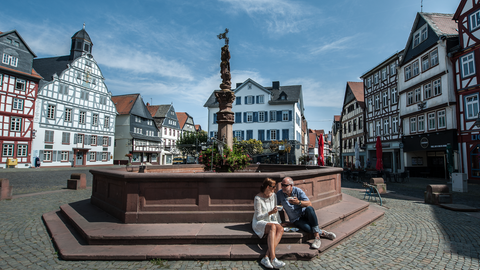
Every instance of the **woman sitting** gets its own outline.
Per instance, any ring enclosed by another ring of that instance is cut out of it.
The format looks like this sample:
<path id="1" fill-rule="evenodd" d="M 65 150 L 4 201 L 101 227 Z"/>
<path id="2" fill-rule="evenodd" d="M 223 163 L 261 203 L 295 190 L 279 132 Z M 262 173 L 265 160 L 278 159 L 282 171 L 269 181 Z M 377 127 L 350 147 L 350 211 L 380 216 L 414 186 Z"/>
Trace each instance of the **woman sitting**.
<path id="1" fill-rule="evenodd" d="M 265 235 L 267 235 L 268 248 L 265 256 L 260 262 L 267 268 L 278 268 L 283 267 L 285 263 L 277 259 L 275 254 L 275 250 L 281 239 L 284 231 L 282 226 L 280 224 L 281 220 L 276 206 L 277 200 L 275 192 L 276 183 L 273 179 L 267 178 L 263 181 L 260 190 L 262 191 L 256 195 L 254 201 L 254 206 L 255 212 L 253 217 L 252 226 L 256 234 L 261 238 Z"/>

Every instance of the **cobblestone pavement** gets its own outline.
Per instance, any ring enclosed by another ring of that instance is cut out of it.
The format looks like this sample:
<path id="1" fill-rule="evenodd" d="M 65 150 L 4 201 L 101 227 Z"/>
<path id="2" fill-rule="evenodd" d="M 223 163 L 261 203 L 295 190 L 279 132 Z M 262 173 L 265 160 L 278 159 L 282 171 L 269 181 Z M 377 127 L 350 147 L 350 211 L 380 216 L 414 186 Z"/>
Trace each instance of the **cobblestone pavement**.
<path id="1" fill-rule="evenodd" d="M 471 214 L 451 211 L 435 206 L 424 204 L 422 199 L 425 183 L 434 181 L 420 179 L 410 184 L 388 184 L 388 188 L 396 194 L 419 198 L 413 201 L 400 196 L 388 196 L 384 198 L 385 216 L 371 225 L 327 251 L 312 261 L 286 261 L 287 265 L 282 269 L 480 269 L 480 218 Z M 263 269 L 257 261 L 167 261 L 163 260 L 145 261 L 62 261 L 58 256 L 41 218 L 43 213 L 58 209 L 60 205 L 89 198 L 91 194 L 91 189 L 78 191 L 64 190 L 59 192 L 39 194 L 34 196 L 18 196 L 10 201 L 0 201 L 0 269 Z M 24 192 L 36 192 L 40 190 L 58 190 L 66 186 L 66 178 L 57 181 L 53 175 L 57 171 L 39 170 L 32 176 L 42 182 L 30 184 L 28 180 L 11 182 L 15 186 L 25 185 Z M 344 182 L 342 192 L 363 199 L 363 191 L 358 183 Z M 471 205 L 477 205 L 479 198 L 476 192 L 478 186 L 469 187 L 469 192 L 460 196 Z M 4 171 L 0 171 L 0 177 L 10 178 L 4 175 Z M 30 172 L 26 171 L 21 173 L 15 173 L 19 179 L 21 174 Z"/>

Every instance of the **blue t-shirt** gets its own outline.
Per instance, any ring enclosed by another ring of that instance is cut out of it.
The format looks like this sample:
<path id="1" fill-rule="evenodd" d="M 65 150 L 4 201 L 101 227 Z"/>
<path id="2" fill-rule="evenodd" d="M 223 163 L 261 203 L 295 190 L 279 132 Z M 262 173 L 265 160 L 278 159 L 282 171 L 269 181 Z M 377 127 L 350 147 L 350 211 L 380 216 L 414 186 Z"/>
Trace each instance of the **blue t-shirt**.
<path id="1" fill-rule="evenodd" d="M 277 193 L 277 204 L 279 205 L 281 204 L 286 212 L 289 218 L 290 222 L 294 222 L 298 220 L 302 215 L 305 208 L 297 205 L 290 204 L 290 202 L 286 199 L 287 197 L 283 191 L 284 190 L 279 190 Z M 296 197 L 301 201 L 309 201 L 308 197 L 306 195 L 303 190 L 294 186 L 292 189 L 291 197 Z"/>

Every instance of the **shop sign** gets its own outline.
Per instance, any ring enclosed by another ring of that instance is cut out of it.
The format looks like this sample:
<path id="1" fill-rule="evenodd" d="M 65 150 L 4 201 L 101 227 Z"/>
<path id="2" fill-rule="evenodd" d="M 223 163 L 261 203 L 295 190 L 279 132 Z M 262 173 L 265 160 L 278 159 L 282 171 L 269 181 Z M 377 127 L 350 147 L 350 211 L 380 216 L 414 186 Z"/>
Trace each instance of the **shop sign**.
<path id="1" fill-rule="evenodd" d="M 420 142 L 420 146 L 425 149 L 426 148 L 429 146 L 429 141 L 427 137 L 422 137 L 424 138 L 421 138 Z"/>
<path id="2" fill-rule="evenodd" d="M 480 135 L 478 134 L 474 134 L 476 135 L 471 135 L 471 140 L 473 141 L 480 140 Z"/>

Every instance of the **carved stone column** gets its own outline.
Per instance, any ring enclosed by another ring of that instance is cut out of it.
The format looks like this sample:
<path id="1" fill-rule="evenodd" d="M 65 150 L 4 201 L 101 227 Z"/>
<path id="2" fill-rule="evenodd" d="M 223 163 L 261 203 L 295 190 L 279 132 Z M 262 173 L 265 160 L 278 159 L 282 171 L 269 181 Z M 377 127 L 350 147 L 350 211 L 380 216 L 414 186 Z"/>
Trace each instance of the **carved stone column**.
<path id="1" fill-rule="evenodd" d="M 232 126 L 234 122 L 234 114 L 231 110 L 232 108 L 232 104 L 235 100 L 235 96 L 234 92 L 229 89 L 221 89 L 223 90 L 218 90 L 214 92 L 215 95 L 219 103 L 219 111 L 217 112 L 218 134 L 218 140 L 225 140 L 225 142 L 231 150 L 233 147 L 233 130 Z"/>

